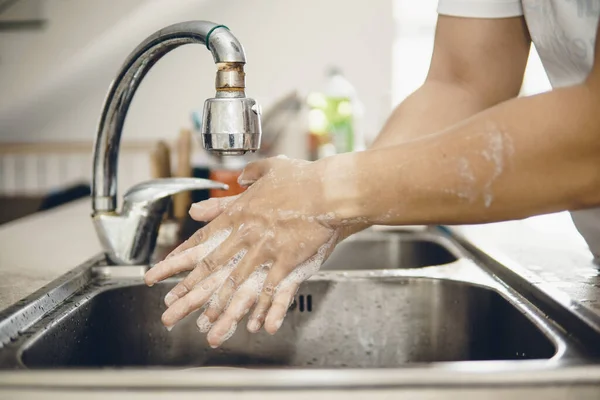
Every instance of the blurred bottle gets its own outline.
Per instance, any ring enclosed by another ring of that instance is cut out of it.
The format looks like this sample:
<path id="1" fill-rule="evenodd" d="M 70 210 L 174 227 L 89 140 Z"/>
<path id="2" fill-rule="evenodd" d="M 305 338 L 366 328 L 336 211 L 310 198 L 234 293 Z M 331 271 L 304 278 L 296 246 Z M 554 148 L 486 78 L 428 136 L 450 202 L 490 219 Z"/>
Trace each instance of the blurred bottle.
<path id="1" fill-rule="evenodd" d="M 363 108 L 353 85 L 344 77 L 339 69 L 331 68 L 328 72 L 323 92 L 314 92 L 309 95 L 307 101 L 309 108 L 309 153 L 312 160 L 319 159 L 330 155 L 364 149 L 364 136 L 362 130 L 362 124 Z"/>
<path id="2" fill-rule="evenodd" d="M 248 161 L 242 157 L 230 157 L 224 156 L 217 165 L 213 166 L 210 171 L 209 179 L 227 184 L 230 187 L 226 190 L 214 189 L 210 190 L 210 197 L 222 197 L 233 196 L 241 193 L 246 190 L 238 184 L 238 178 Z"/>

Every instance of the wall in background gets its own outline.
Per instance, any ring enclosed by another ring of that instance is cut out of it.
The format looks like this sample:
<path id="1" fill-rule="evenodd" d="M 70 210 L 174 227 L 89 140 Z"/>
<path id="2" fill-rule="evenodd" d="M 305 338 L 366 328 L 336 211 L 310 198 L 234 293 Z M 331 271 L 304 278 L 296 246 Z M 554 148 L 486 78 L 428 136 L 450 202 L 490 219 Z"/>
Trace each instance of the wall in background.
<path id="1" fill-rule="evenodd" d="M 318 88 L 328 65 L 338 65 L 355 85 L 367 108 L 365 124 L 369 132 L 375 133 L 390 108 L 385 93 L 391 85 L 391 51 L 393 40 L 392 0 L 375 0 L 360 2 L 306 0 L 300 2 L 288 0 L 109 0 L 102 1 L 48 0 L 49 28 L 43 32 L 0 34 L 0 114 L 0 141 L 83 140 L 93 138 L 104 95 L 117 69 L 127 55 L 143 38 L 165 25 L 183 20 L 204 19 L 227 24 L 244 45 L 248 54 L 247 77 L 248 94 L 266 106 L 293 89 L 306 91 Z M 128 139 L 173 138 L 181 126 L 189 125 L 189 111 L 202 108 L 203 100 L 214 95 L 214 64 L 206 49 L 185 45 L 160 61 L 147 76 L 132 104 L 123 135 Z"/>

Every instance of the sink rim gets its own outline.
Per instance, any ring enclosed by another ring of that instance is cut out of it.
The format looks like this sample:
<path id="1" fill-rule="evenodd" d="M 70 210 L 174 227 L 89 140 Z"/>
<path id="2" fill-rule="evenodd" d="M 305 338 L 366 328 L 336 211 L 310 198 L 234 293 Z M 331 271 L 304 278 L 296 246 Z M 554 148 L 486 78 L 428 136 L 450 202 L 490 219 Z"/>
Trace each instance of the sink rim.
<path id="1" fill-rule="evenodd" d="M 170 368 L 137 369 L 41 370 L 0 371 L 0 388 L 17 389 L 35 388 L 41 390 L 64 389 L 124 389 L 145 391 L 160 389 L 185 390 L 297 390 L 354 388 L 358 389 L 415 388 L 456 388 L 468 386 L 484 387 L 488 385 L 496 388 L 505 386 L 578 385 L 600 385 L 600 365 L 571 362 L 561 362 L 559 366 L 540 360 L 525 360 L 518 363 L 490 361 L 445 363 L 441 366 L 429 364 L 422 366 L 406 368 L 325 369 L 242 369 L 215 371 L 186 371 Z"/>

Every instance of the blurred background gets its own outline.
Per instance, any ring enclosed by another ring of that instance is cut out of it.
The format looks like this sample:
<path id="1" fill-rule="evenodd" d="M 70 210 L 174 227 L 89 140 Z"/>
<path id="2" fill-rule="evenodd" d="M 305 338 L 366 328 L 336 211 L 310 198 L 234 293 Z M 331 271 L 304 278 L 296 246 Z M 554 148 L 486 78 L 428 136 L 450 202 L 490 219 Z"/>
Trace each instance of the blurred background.
<path id="1" fill-rule="evenodd" d="M 0 223 L 88 195 L 91 172 L 91 151 L 104 96 L 115 73 L 128 54 L 146 37 L 166 25 L 187 20 L 203 19 L 227 25 L 243 43 L 247 54 L 247 94 L 263 106 L 265 139 L 262 156 L 285 154 L 292 157 L 315 159 L 343 151 L 361 150 L 372 141 L 392 109 L 424 81 L 432 52 L 437 0 L 374 0 L 349 2 L 345 0 L 127 0 L 0 0 Z M 235 182 L 235 173 L 247 160 L 216 160 L 203 153 L 195 141 L 204 100 L 214 96 L 214 65 L 208 52 L 195 46 L 181 46 L 160 61 L 148 74 L 135 97 L 126 120 L 119 167 L 120 193 L 135 183 L 152 177 L 196 175 Z M 531 94 L 549 90 L 548 80 L 533 49 L 521 93 Z"/>

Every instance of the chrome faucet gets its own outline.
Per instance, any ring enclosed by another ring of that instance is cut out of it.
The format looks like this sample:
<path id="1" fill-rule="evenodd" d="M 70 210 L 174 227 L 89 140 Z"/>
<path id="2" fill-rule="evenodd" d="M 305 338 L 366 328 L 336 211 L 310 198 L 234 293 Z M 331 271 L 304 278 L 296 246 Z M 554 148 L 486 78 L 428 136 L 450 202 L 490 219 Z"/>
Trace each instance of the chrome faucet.
<path id="1" fill-rule="evenodd" d="M 127 58 L 110 87 L 103 106 L 95 144 L 93 167 L 92 195 L 93 221 L 101 243 L 110 262 L 127 265 L 148 263 L 155 245 L 162 216 L 168 205 L 169 196 L 182 191 L 215 188 L 227 188 L 224 184 L 203 179 L 187 178 L 158 179 L 136 185 L 125 194 L 122 211 L 117 214 L 117 165 L 121 135 L 126 115 L 135 92 L 148 71 L 165 54 L 183 44 L 194 43 L 204 44 L 210 51 L 217 66 L 215 98 L 207 99 L 204 108 L 201 137 L 205 150 L 222 155 L 239 155 L 259 150 L 261 137 L 260 108 L 253 99 L 245 97 L 245 54 L 242 46 L 227 27 L 204 21 L 192 21 L 175 24 L 160 30 L 143 41 Z"/>

